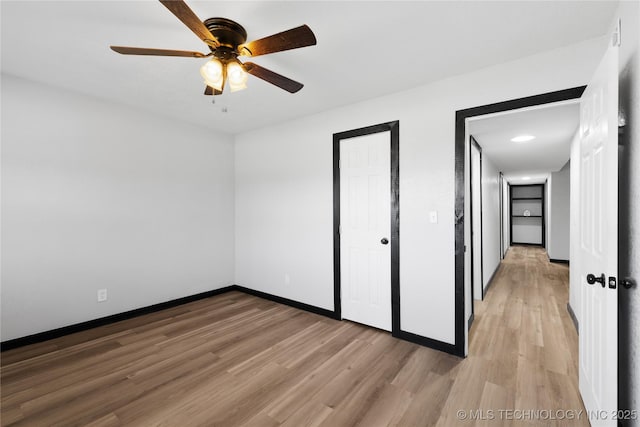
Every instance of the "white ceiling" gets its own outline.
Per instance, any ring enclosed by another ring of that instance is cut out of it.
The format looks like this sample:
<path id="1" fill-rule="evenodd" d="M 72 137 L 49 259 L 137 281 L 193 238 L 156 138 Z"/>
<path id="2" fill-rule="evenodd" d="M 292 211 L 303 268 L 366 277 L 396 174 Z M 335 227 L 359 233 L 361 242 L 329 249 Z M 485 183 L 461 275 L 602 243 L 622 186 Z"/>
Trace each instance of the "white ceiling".
<path id="1" fill-rule="evenodd" d="M 2 72 L 126 104 L 229 133 L 253 129 L 418 86 L 422 84 L 596 37 L 604 35 L 618 2 L 610 1 L 468 1 L 372 1 L 339 2 L 335 1 L 187 1 L 201 19 L 217 16 L 227 17 L 243 24 L 252 40 L 307 23 L 316 35 L 319 45 L 255 58 L 254 62 L 305 84 L 303 90 L 293 95 L 250 76 L 248 90 L 216 97 L 216 104 L 202 94 L 204 87 L 199 71 L 203 59 L 121 56 L 109 50 L 109 45 L 116 45 L 206 51 L 204 44 L 160 3 L 154 0 L 138 1 L 1 1 Z"/>
<path id="2" fill-rule="evenodd" d="M 468 122 L 468 131 L 477 141 L 482 148 L 483 159 L 488 157 L 504 175 L 510 183 L 523 183 L 522 177 L 529 177 L 529 182 L 544 182 L 549 173 L 560 170 L 570 158 L 570 149 L 571 141 L 579 125 L 579 104 L 576 100 L 539 107 L 516 110 L 500 114 L 478 117 Z M 520 135 L 532 135 L 536 138 L 527 142 L 512 143 L 511 139 Z"/>

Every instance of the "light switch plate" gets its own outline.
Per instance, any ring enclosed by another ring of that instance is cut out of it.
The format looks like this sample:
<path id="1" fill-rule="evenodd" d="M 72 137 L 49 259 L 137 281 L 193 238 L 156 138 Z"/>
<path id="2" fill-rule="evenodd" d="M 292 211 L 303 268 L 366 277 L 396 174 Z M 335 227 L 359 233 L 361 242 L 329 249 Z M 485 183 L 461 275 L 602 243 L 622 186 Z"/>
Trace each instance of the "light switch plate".
<path id="1" fill-rule="evenodd" d="M 430 223 L 437 223 L 438 221 L 438 216 L 437 211 L 433 211 L 429 212 L 429 219 Z"/>

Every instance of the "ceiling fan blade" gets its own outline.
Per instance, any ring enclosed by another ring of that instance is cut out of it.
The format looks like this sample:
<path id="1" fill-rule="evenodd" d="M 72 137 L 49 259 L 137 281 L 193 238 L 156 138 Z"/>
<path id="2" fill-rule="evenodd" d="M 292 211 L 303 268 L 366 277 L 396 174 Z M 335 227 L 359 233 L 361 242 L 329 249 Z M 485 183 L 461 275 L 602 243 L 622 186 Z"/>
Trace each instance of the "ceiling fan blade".
<path id="1" fill-rule="evenodd" d="M 212 87 L 207 85 L 204 92 L 204 95 L 219 95 L 223 93 L 223 92 L 216 89 Z"/>
<path id="2" fill-rule="evenodd" d="M 251 62 L 248 62 L 243 64 L 246 71 L 250 74 L 292 93 L 298 92 L 304 85 L 272 71 Z"/>
<path id="3" fill-rule="evenodd" d="M 256 56 L 309 46 L 317 44 L 315 36 L 311 29 L 306 24 L 298 27 L 279 33 L 257 40 L 242 44 L 238 48 L 239 54 L 245 56 Z"/>
<path id="4" fill-rule="evenodd" d="M 163 49 L 141 48 L 134 47 L 116 46 L 109 46 L 112 50 L 118 53 L 128 55 L 143 55 L 166 56 L 189 57 L 199 58 L 203 58 L 209 56 L 198 52 L 192 51 L 170 50 Z"/>
<path id="5" fill-rule="evenodd" d="M 210 31 L 192 10 L 181 0 L 160 0 L 161 3 L 168 9 L 193 32 L 202 40 L 209 45 L 217 48 L 220 44 L 216 37 L 212 35 Z"/>

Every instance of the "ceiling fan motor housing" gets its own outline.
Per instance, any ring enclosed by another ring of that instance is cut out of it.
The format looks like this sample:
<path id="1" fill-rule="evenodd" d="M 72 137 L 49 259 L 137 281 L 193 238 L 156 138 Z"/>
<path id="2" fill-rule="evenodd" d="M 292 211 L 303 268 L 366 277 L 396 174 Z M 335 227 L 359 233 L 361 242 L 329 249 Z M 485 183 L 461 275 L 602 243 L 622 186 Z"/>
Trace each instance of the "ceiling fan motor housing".
<path id="1" fill-rule="evenodd" d="M 247 36 L 246 30 L 239 24 L 227 18 L 213 17 L 204 21 L 204 24 L 208 29 L 218 40 L 222 46 L 228 47 L 235 49 L 240 45 L 246 42 Z"/>

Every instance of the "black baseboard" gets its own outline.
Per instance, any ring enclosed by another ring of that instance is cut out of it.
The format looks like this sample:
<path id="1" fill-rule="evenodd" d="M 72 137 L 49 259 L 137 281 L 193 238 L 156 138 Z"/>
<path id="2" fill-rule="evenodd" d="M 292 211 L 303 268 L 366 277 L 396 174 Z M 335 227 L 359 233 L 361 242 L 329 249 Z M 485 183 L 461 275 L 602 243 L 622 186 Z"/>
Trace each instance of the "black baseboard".
<path id="1" fill-rule="evenodd" d="M 471 316 L 469 317 L 468 324 L 468 330 L 470 330 L 475 317 L 473 312 L 472 314 L 471 312 Z"/>
<path id="2" fill-rule="evenodd" d="M 541 247 L 545 247 L 542 243 L 538 244 L 538 243 L 517 242 L 511 242 L 511 246 L 530 246 Z"/>
<path id="3" fill-rule="evenodd" d="M 573 310 L 570 304 L 571 303 L 567 303 L 567 310 L 572 320 L 578 334 L 579 336 L 579 323 L 574 311 Z"/>
<path id="4" fill-rule="evenodd" d="M 505 249 L 501 259 L 505 259 L 509 251 L 510 247 L 510 246 Z"/>
<path id="5" fill-rule="evenodd" d="M 152 313 L 184 304 L 211 297 L 232 291 L 237 291 L 313 313 L 321 315 L 337 320 L 342 320 L 336 312 L 263 292 L 236 285 L 231 285 L 222 288 L 193 295 L 124 312 L 88 321 L 5 341 L 0 343 L 0 348 L 2 352 L 24 346 L 38 343 L 94 328 Z M 465 356 L 454 345 L 401 330 L 397 333 L 393 333 L 394 337 L 461 357 Z"/>
<path id="6" fill-rule="evenodd" d="M 496 267 L 491 276 L 486 286 L 483 290 L 483 295 L 487 295 L 486 294 L 493 283 L 495 277 L 501 266 L 501 263 L 499 263 Z"/>
<path id="7" fill-rule="evenodd" d="M 137 317 L 143 315 L 174 307 L 191 302 L 221 294 L 234 290 L 235 286 L 231 285 L 226 287 L 164 302 L 128 311 L 59 328 L 5 341 L 0 343 L 0 352 L 32 344 L 38 343 L 94 328 Z"/>
<path id="8" fill-rule="evenodd" d="M 401 330 L 398 332 L 392 334 L 394 337 L 417 344 L 454 355 L 461 357 L 465 357 L 464 353 L 464 349 L 461 349 L 462 353 L 457 349 L 455 345 L 444 342 L 408 332 Z"/>
<path id="9" fill-rule="evenodd" d="M 559 259 L 549 258 L 549 261 L 552 263 L 556 263 L 569 265 L 570 263 L 570 261 L 568 260 Z"/>
<path id="10" fill-rule="evenodd" d="M 232 288 L 241 292 L 282 304 L 306 311 L 325 316 L 333 319 L 340 320 L 334 311 L 329 310 L 282 297 L 251 289 L 242 286 L 236 285 Z"/>

